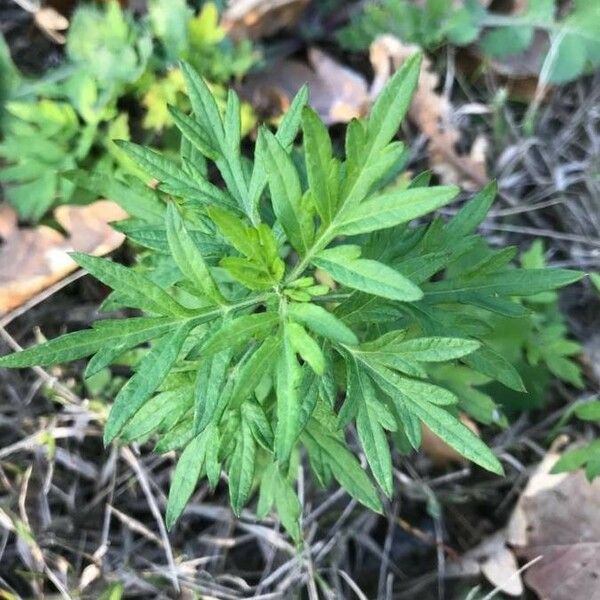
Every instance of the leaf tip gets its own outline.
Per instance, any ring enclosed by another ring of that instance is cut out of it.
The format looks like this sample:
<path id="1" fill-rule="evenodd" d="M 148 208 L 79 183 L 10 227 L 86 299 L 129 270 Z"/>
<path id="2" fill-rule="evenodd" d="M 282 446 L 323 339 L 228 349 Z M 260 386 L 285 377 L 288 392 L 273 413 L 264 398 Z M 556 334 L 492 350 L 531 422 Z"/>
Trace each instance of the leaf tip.
<path id="1" fill-rule="evenodd" d="M 499 460 L 495 459 L 495 461 L 491 466 L 491 468 L 489 468 L 490 472 L 491 472 L 501 477 L 505 477 L 505 472 L 504 468 L 500 462 Z"/>
<path id="2" fill-rule="evenodd" d="M 112 444 L 115 439 L 118 432 L 115 429 L 111 424 L 110 419 L 110 415 L 105 425 L 103 437 L 103 443 L 105 448 Z"/>

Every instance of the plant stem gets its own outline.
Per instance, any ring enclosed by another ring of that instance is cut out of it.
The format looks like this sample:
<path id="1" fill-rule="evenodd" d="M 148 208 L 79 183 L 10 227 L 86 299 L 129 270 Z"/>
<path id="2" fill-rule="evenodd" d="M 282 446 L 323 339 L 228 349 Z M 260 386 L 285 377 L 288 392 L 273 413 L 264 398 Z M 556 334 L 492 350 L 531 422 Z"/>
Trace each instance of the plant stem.
<path id="1" fill-rule="evenodd" d="M 190 319 L 198 320 L 198 324 L 209 321 L 219 316 L 224 315 L 237 310 L 262 303 L 276 295 L 274 292 L 268 292 L 266 293 L 249 297 L 234 303 L 225 305 L 207 310 L 200 310 L 190 317 Z"/>

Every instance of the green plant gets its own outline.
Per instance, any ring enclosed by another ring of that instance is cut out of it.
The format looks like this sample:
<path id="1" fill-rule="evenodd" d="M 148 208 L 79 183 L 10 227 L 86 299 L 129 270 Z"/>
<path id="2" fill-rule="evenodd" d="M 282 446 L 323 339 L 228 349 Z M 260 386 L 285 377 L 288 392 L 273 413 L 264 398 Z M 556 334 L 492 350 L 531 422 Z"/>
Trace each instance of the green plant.
<path id="1" fill-rule="evenodd" d="M 584 469 L 587 478 L 591 481 L 600 475 L 600 440 L 597 436 L 592 441 L 582 446 L 569 450 L 563 454 L 553 467 L 552 473 L 562 473 Z M 555 428 L 556 431 L 569 421 L 574 414 L 581 421 L 600 424 L 600 401 L 596 399 L 592 400 L 587 399 L 574 402 L 565 413 L 563 417 Z M 600 273 L 590 273 L 590 280 L 595 291 L 600 295 Z"/>
<path id="2" fill-rule="evenodd" d="M 479 0 L 466 0 L 458 9 L 454 0 L 427 0 L 422 5 L 406 0 L 383 0 L 368 3 L 362 13 L 349 25 L 340 31 L 339 38 L 343 45 L 351 49 L 366 48 L 378 34 L 391 33 L 407 43 L 413 43 L 428 49 L 434 49 L 446 42 L 461 46 L 477 42 L 486 57 L 501 58 L 525 52 L 534 42 L 536 33 L 544 33 L 546 48 L 539 52 L 539 73 L 543 81 L 559 84 L 575 79 L 587 70 L 600 67 L 600 44 L 597 33 L 600 28 L 600 4 L 586 0 L 574 0 L 566 14 L 559 15 L 561 9 L 557 0 L 529 0 L 524 10 L 515 15 L 500 14 L 485 8 Z"/>
<path id="3" fill-rule="evenodd" d="M 435 49 L 447 41 L 460 45 L 469 43 L 476 39 L 478 31 L 473 22 L 471 13 L 467 7 L 457 8 L 451 0 L 428 0 L 420 5 L 409 0 L 383 0 L 367 3 L 359 14 L 346 26 L 338 32 L 338 39 L 344 47 L 353 50 L 361 50 L 367 48 L 378 35 L 391 34 L 408 43 L 416 44 L 428 50 Z"/>
<path id="4" fill-rule="evenodd" d="M 261 128 L 252 162 L 240 150 L 240 110 L 238 96 L 230 90 L 223 118 L 208 87 L 189 65 L 183 66 L 194 117 L 172 108 L 173 119 L 183 135 L 179 164 L 152 150 L 127 142 L 118 143 L 158 185 L 158 189 L 121 183 L 75 171 L 70 177 L 75 184 L 117 198 L 132 217 L 119 227 L 162 257 L 145 273 L 102 259 L 75 253 L 76 262 L 114 290 L 108 302 L 142 310 L 146 316 L 96 321 L 91 330 L 76 332 L 0 359 L 0 366 L 20 367 L 51 364 L 93 355 L 85 374 L 92 375 L 136 346 L 151 342 L 115 399 L 105 426 L 105 442 L 143 440 L 158 432 L 157 451 L 184 449 L 174 474 L 167 511 L 167 524 L 172 527 L 202 475 L 215 487 L 222 469 L 227 471 L 231 505 L 238 515 L 257 485 L 260 489 L 257 512 L 263 516 L 275 505 L 285 528 L 300 541 L 300 505 L 294 490 L 301 448 L 305 448 L 314 477 L 324 486 L 335 479 L 354 497 L 372 510 L 381 511 L 379 494 L 345 439 L 352 422 L 374 478 L 386 495 L 394 493 L 388 435 L 406 452 L 421 445 L 421 422 L 471 461 L 497 474 L 503 469 L 491 450 L 457 418 L 465 400 L 428 380 L 428 365 L 458 361 L 513 388 L 523 386 L 518 374 L 508 362 L 478 339 L 487 313 L 521 316 L 526 309 L 512 299 L 545 292 L 579 280 L 579 272 L 556 269 L 521 269 L 511 266 L 513 249 L 472 255 L 480 237 L 474 233 L 493 201 L 496 187 L 489 185 L 445 224 L 441 217 L 421 226 L 413 221 L 454 200 L 458 190 L 450 186 L 427 187 L 428 177 L 419 177 L 408 186 L 384 187 L 405 147 L 393 139 L 408 108 L 421 65 L 416 55 L 394 75 L 375 103 L 367 121 L 352 120 L 346 132 L 346 158 L 335 157 L 326 127 L 307 105 L 307 89 L 300 90 L 275 134 Z M 196 166 L 198 154 L 215 163 L 226 186 L 218 187 Z M 289 155 L 301 126 L 305 165 L 299 171 Z M 471 305 L 486 313 L 471 318 Z"/>
<path id="5" fill-rule="evenodd" d="M 0 180 L 8 183 L 6 196 L 24 218 L 38 221 L 54 204 L 86 202 L 88 197 L 74 194 L 74 187 L 60 176 L 61 172 L 79 166 L 113 174 L 120 168 L 128 170 L 132 167 L 109 139 L 117 135 L 129 137 L 127 114 L 118 112 L 117 101 L 127 88 L 143 74 L 152 48 L 150 37 L 114 2 L 110 2 L 103 8 L 82 5 L 74 14 L 67 40 L 67 65 L 38 80 L 28 81 L 22 78 L 20 85 L 13 86 L 6 105 L 6 116 L 3 122 L 3 140 L 0 144 L 0 154 L 9 164 L 0 170 Z"/>
<path id="6" fill-rule="evenodd" d="M 227 37 L 225 30 L 219 24 L 219 14 L 214 2 L 205 2 L 196 16 L 188 6 L 186 0 L 153 0 L 149 6 L 149 21 L 158 45 L 154 58 L 155 70 L 148 72 L 139 85 L 139 92 L 147 112 L 143 122 L 145 127 L 159 130 L 174 125 L 166 105 L 175 105 L 184 110 L 188 110 L 184 98 L 184 82 L 182 74 L 176 66 L 177 60 L 184 59 L 212 83 L 214 92 L 225 97 L 226 91 L 218 86 L 244 74 L 257 62 L 258 56 L 248 39 L 235 43 Z M 242 130 L 247 131 L 256 124 L 249 106 L 244 104 Z M 220 101 L 220 108 L 224 109 L 224 102 Z"/>
<path id="7" fill-rule="evenodd" d="M 587 478 L 591 481 L 600 475 L 600 439 L 594 439 L 594 440 L 580 447 L 569 450 L 562 455 L 560 459 L 556 462 L 552 470 L 553 473 L 571 472 L 583 468 Z M 563 423 L 570 418 L 573 414 L 579 419 L 587 422 L 600 423 L 600 401 L 596 400 L 581 402 L 576 403 L 563 419 Z"/>
<path id="8" fill-rule="evenodd" d="M 149 33 L 136 23 L 128 12 L 122 10 L 117 1 L 111 0 L 103 7 L 91 5 L 83 5 L 74 13 L 67 38 L 67 56 L 77 73 L 76 78 L 85 77 L 85 86 L 96 87 L 111 100 L 123 85 L 136 81 L 143 73 L 152 51 L 152 41 Z"/>
<path id="9" fill-rule="evenodd" d="M 490 419 L 494 416 L 504 422 L 503 416 L 496 411 L 495 404 L 500 405 L 509 416 L 525 410 L 542 408 L 545 404 L 551 379 L 555 377 L 577 388 L 583 388 L 581 369 L 572 358 L 581 353 L 581 345 L 569 338 L 566 324 L 558 304 L 558 294 L 551 291 L 519 299 L 524 310 L 520 316 L 508 316 L 500 314 L 484 315 L 477 309 L 469 309 L 476 314 L 470 317 L 480 319 L 483 326 L 480 339 L 517 370 L 523 381 L 523 387 L 515 386 L 510 389 L 479 374 L 466 370 L 464 366 L 446 365 L 438 371 L 439 381 L 459 395 L 473 395 L 473 409 L 477 411 L 479 421 L 485 413 Z M 543 243 L 538 239 L 520 257 L 521 266 L 525 269 L 541 269 L 546 268 Z M 491 251 L 482 239 L 472 253 L 479 258 Z M 488 407 L 487 411 L 482 410 L 484 406 Z M 482 394 L 490 397 L 485 399 Z"/>
<path id="10" fill-rule="evenodd" d="M 138 22 L 114 0 L 102 6 L 82 5 L 74 12 L 67 39 L 65 65 L 37 80 L 27 81 L 19 75 L 4 44 L 0 44 L 0 96 L 6 116 L 2 115 L 3 140 L 0 144 L 0 155 L 8 164 L 0 173 L 0 181 L 7 182 L 6 197 L 25 219 L 39 220 L 57 203 L 87 203 L 89 195 L 77 193 L 73 186 L 61 176 L 61 172 L 77 168 L 98 171 L 117 177 L 137 172 L 135 167 L 111 141 L 113 137 L 129 138 L 129 115 L 119 110 L 119 101 L 125 98 L 141 103 L 147 112 L 141 123 L 145 128 L 161 131 L 174 124 L 167 109 L 168 102 L 187 109 L 183 93 L 183 78 L 174 65 L 177 58 L 190 57 L 194 65 L 213 82 L 221 83 L 244 72 L 255 62 L 256 56 L 249 42 L 233 44 L 218 25 L 218 16 L 214 3 L 206 3 L 197 17 L 184 1 L 156 0 L 151 1 L 147 22 Z M 244 105 L 243 132 L 248 132 L 255 124 L 249 105 Z M 169 136 L 164 136 L 161 142 L 166 149 L 169 144 Z M 215 92 L 224 96 L 223 88 L 216 86 Z"/>

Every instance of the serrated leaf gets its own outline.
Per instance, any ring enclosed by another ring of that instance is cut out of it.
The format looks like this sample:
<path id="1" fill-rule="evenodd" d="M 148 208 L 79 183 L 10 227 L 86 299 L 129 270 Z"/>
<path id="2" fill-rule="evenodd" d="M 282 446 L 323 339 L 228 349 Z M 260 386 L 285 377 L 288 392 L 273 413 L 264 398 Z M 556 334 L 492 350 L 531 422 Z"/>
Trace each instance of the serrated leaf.
<path id="1" fill-rule="evenodd" d="M 84 373 L 84 379 L 87 379 L 97 374 L 112 363 L 118 357 L 131 346 L 124 344 L 119 341 L 119 342 L 112 346 L 100 348 L 91 358 L 87 364 Z"/>
<path id="2" fill-rule="evenodd" d="M 212 334 L 202 347 L 201 352 L 204 357 L 220 352 L 232 346 L 238 346 L 243 344 L 254 338 L 263 338 L 270 332 L 279 321 L 279 314 L 272 312 L 265 312 L 237 317 L 227 322 L 219 329 Z"/>
<path id="3" fill-rule="evenodd" d="M 474 232 L 485 218 L 489 211 L 497 193 L 497 184 L 494 180 L 484 188 L 460 209 L 456 215 L 446 224 L 445 229 L 448 235 L 455 240 L 459 240 Z"/>
<path id="4" fill-rule="evenodd" d="M 168 529 L 172 528 L 182 513 L 196 486 L 204 465 L 207 438 L 204 434 L 200 434 L 187 444 L 177 463 L 171 483 L 168 500 L 165 520 Z"/>
<path id="5" fill-rule="evenodd" d="M 166 223 L 166 232 L 171 254 L 182 273 L 188 279 L 203 293 L 214 302 L 222 305 L 225 301 L 202 255 L 194 243 L 175 205 L 171 202 L 167 208 Z"/>
<path id="6" fill-rule="evenodd" d="M 399 329 L 397 330 L 393 330 L 386 333 L 373 340 L 361 343 L 361 351 L 371 352 L 376 351 L 393 350 L 396 344 L 401 342 L 407 336 L 407 329 Z"/>
<path id="7" fill-rule="evenodd" d="M 275 430 L 275 441 L 274 445 L 276 458 L 284 464 L 288 461 L 293 448 L 300 433 L 300 420 L 301 402 L 299 395 L 299 389 L 301 381 L 301 368 L 297 360 L 287 327 L 284 325 L 284 334 L 282 348 L 282 353 L 278 361 L 276 375 L 277 413 L 277 424 Z"/>
<path id="8" fill-rule="evenodd" d="M 431 283 L 423 287 L 428 301 L 445 302 L 460 301 L 462 295 L 473 291 L 489 295 L 512 296 L 529 296 L 566 286 L 579 280 L 585 275 L 578 271 L 563 269 L 528 269 L 524 270 L 515 269 L 506 271 L 487 274 L 466 280 L 447 280 Z"/>
<path id="9" fill-rule="evenodd" d="M 271 371 L 276 361 L 277 354 L 280 348 L 280 338 L 277 336 L 271 336 L 264 341 L 254 352 L 240 370 L 237 377 L 234 385 L 230 402 L 233 407 L 237 406 L 254 392 L 263 377 Z"/>
<path id="10" fill-rule="evenodd" d="M 266 290 L 272 288 L 275 283 L 271 274 L 265 271 L 263 267 L 248 259 L 240 257 L 224 257 L 219 263 L 222 268 L 234 279 L 250 290 L 259 291 Z"/>
<path id="11" fill-rule="evenodd" d="M 371 360 L 362 360 L 363 364 L 370 368 L 377 378 L 378 382 L 387 394 L 392 396 L 396 391 L 404 396 L 409 396 L 415 401 L 426 403 L 432 403 L 438 405 L 453 405 L 457 403 L 458 399 L 455 394 L 448 390 L 430 383 L 409 378 L 391 371 L 383 365 L 377 363 Z"/>
<path id="12" fill-rule="evenodd" d="M 227 103 L 225 112 L 224 127 L 224 141 L 228 148 L 234 152 L 238 152 L 241 137 L 240 103 L 239 98 L 233 89 L 229 88 L 227 94 Z"/>
<path id="13" fill-rule="evenodd" d="M 359 155 L 356 159 L 359 164 L 352 166 L 348 157 L 346 172 L 346 181 L 341 196 L 341 210 L 349 210 L 364 201 L 373 188 L 391 175 L 406 158 L 407 150 L 402 142 L 393 142 L 381 150 L 372 154 L 364 161 Z M 361 151 L 365 146 L 361 145 Z"/>
<path id="14" fill-rule="evenodd" d="M 281 121 L 275 136 L 285 150 L 289 152 L 300 127 L 302 111 L 308 100 L 308 86 L 304 85 L 297 93 Z M 267 182 L 267 177 L 264 165 L 264 159 L 258 154 L 256 154 L 252 175 L 249 186 L 249 197 L 251 205 L 255 210 L 264 188 Z"/>
<path id="15" fill-rule="evenodd" d="M 192 440 L 194 436 L 193 423 L 191 419 L 189 420 L 184 420 L 178 423 L 171 429 L 162 436 L 155 446 L 155 451 L 158 453 L 164 453 L 183 448 L 188 443 Z"/>
<path id="16" fill-rule="evenodd" d="M 387 497 L 391 497 L 393 490 L 391 457 L 387 440 L 375 412 L 379 403 L 376 397 L 369 379 L 359 369 L 355 362 L 348 364 L 351 373 L 350 377 L 354 379 L 354 384 L 351 388 L 353 392 L 359 394 L 357 401 L 358 409 L 356 420 L 358 435 L 370 467 L 376 480 L 383 490 Z"/>
<path id="17" fill-rule="evenodd" d="M 344 212 L 336 229 L 339 234 L 346 235 L 356 235 L 396 226 L 424 215 L 446 205 L 454 199 L 458 192 L 458 188 L 451 186 L 440 186 L 431 188 L 412 188 L 385 193 L 363 202 L 352 210 Z"/>
<path id="18" fill-rule="evenodd" d="M 297 251 L 303 254 L 310 248 L 314 234 L 314 227 L 311 216 L 301 204 L 302 194 L 298 173 L 289 156 L 275 136 L 267 130 L 263 129 L 256 149 L 265 156 L 264 166 L 269 184 L 273 209 L 278 220 L 285 232 L 288 240 Z"/>
<path id="19" fill-rule="evenodd" d="M 303 131 L 306 168 L 309 185 L 316 208 L 324 224 L 329 224 L 335 215 L 337 206 L 337 190 L 331 178 L 332 156 L 332 144 L 327 129 L 315 111 L 307 107 L 302 111 L 302 127 Z"/>
<path id="20" fill-rule="evenodd" d="M 121 433 L 121 438 L 128 442 L 142 440 L 158 429 L 163 429 L 163 423 L 176 422 L 190 409 L 193 403 L 192 385 L 187 385 L 174 390 L 163 391 L 157 394 L 145 403 L 129 421 Z"/>
<path id="21" fill-rule="evenodd" d="M 427 371 L 417 362 L 409 360 L 399 354 L 393 349 L 386 349 L 381 350 L 365 351 L 361 349 L 361 353 L 367 362 L 380 364 L 410 376 L 412 377 L 427 378 Z"/>
<path id="22" fill-rule="evenodd" d="M 301 539 L 301 534 L 299 525 L 299 521 L 301 513 L 301 506 L 298 497 L 289 481 L 283 477 L 280 473 L 276 473 L 274 480 L 274 499 L 278 514 L 285 529 L 296 543 L 299 543 Z"/>
<path id="23" fill-rule="evenodd" d="M 235 514 L 239 516 L 243 507 L 247 501 L 251 492 L 254 475 L 255 463 L 255 455 L 256 449 L 250 426 L 244 419 L 242 419 L 235 446 L 231 459 L 229 469 L 229 492 L 231 505 Z"/>
<path id="24" fill-rule="evenodd" d="M 381 513 L 383 509 L 375 488 L 355 457 L 339 440 L 329 434 L 318 424 L 313 419 L 306 434 L 318 446 L 335 478 L 350 495 L 367 507 L 376 512 Z"/>
<path id="25" fill-rule="evenodd" d="M 402 395 L 407 410 L 417 417 L 439 437 L 463 456 L 487 470 L 502 475 L 503 469 L 499 461 L 481 439 L 477 436 L 458 419 L 439 406 L 423 398 L 419 399 L 411 395 L 410 389 L 399 389 L 398 384 L 402 379 L 395 376 L 393 372 L 381 367 L 376 370 L 375 375 L 378 382 L 384 383 L 382 390 L 389 394 L 390 387 L 398 389 Z"/>
<path id="26" fill-rule="evenodd" d="M 170 331 L 180 321 L 174 318 L 160 317 L 140 317 L 129 319 L 113 321 L 115 327 L 105 326 L 101 329 L 93 329 L 71 333 L 33 347 L 0 358 L 0 367 L 20 368 L 37 365 L 42 366 L 51 365 L 74 360 L 90 355 L 107 346 L 117 343 L 126 343 L 132 346 L 140 344 L 152 339 L 160 337 Z"/>
<path id="27" fill-rule="evenodd" d="M 423 337 L 404 341 L 394 345 L 393 350 L 402 355 L 403 359 L 424 362 L 442 362 L 460 358 L 472 353 L 479 348 L 481 344 L 474 340 L 446 337 Z"/>
<path id="28" fill-rule="evenodd" d="M 398 420 L 397 438 L 403 441 L 399 445 L 402 452 L 409 452 L 411 448 L 417 450 L 420 448 L 422 441 L 422 427 L 419 418 L 414 414 L 408 410 L 406 400 L 404 396 L 400 394 L 394 393 L 391 398 Z M 408 442 L 409 448 L 406 447 L 405 441 Z"/>
<path id="29" fill-rule="evenodd" d="M 311 369 L 303 369 L 301 382 L 299 392 L 299 396 L 301 400 L 301 404 L 299 426 L 300 432 L 305 428 L 315 409 L 319 400 L 320 388 L 319 379 Z"/>
<path id="30" fill-rule="evenodd" d="M 275 478 L 277 473 L 278 467 L 277 463 L 270 463 L 263 472 L 260 484 L 259 497 L 256 512 L 258 518 L 263 519 L 266 517 L 274 503 L 275 499 Z"/>
<path id="31" fill-rule="evenodd" d="M 118 140 L 114 142 L 140 165 L 144 170 L 160 182 L 165 190 L 180 196 L 187 195 L 192 196 L 199 202 L 209 205 L 213 204 L 235 208 L 235 203 L 230 196 L 205 179 L 192 178 L 174 163 L 167 159 L 160 153 L 124 140 Z"/>
<path id="32" fill-rule="evenodd" d="M 241 119 L 239 98 L 233 90 L 229 89 L 227 95 L 227 101 L 224 119 L 224 136 L 220 143 L 222 157 L 218 159 L 216 163 L 228 187 L 246 214 L 253 222 L 257 222 L 248 198 L 248 184 L 245 169 L 243 168 L 240 150 L 241 134 Z"/>
<path id="33" fill-rule="evenodd" d="M 185 81 L 193 112 L 200 122 L 205 126 L 213 148 L 219 148 L 220 142 L 224 137 L 224 131 L 220 112 L 213 95 L 208 87 L 202 78 L 191 65 L 182 60 L 180 64 Z"/>
<path id="34" fill-rule="evenodd" d="M 243 402 L 242 409 L 243 418 L 247 421 L 250 426 L 256 442 L 266 450 L 272 453 L 274 438 L 270 423 L 262 407 L 254 402 Z"/>
<path id="35" fill-rule="evenodd" d="M 161 223 L 164 217 L 165 207 L 160 200 L 156 191 L 138 181 L 134 184 L 130 181 L 126 184 L 119 181 L 102 173 L 89 173 L 82 170 L 77 169 L 60 173 L 63 177 L 77 186 L 95 194 L 99 197 L 108 198 L 118 203 L 130 216 L 152 222 Z"/>
<path id="36" fill-rule="evenodd" d="M 234 214 L 224 209 L 217 207 L 210 207 L 208 211 L 209 216 L 217 226 L 224 238 L 236 249 L 244 255 L 250 258 L 256 258 L 258 249 L 251 236 L 249 227 L 240 219 Z"/>
<path id="37" fill-rule="evenodd" d="M 218 429 L 213 422 L 205 429 L 204 434 L 207 438 L 207 443 L 205 460 L 207 477 L 211 489 L 215 489 L 219 481 L 221 470 L 221 464 L 219 460 L 219 453 L 221 441 Z"/>
<path id="38" fill-rule="evenodd" d="M 463 362 L 475 370 L 497 380 L 509 388 L 521 392 L 525 392 L 526 388 L 518 372 L 510 362 L 500 354 L 487 346 L 483 346 L 472 354 L 463 358 Z"/>
<path id="39" fill-rule="evenodd" d="M 72 253 L 71 257 L 82 267 L 99 280 L 113 289 L 118 291 L 121 301 L 126 302 L 128 306 L 148 311 L 152 313 L 177 316 L 189 316 L 190 311 L 179 304 L 166 292 L 148 278 L 134 270 L 108 260 L 79 253 Z"/>
<path id="40" fill-rule="evenodd" d="M 218 149 L 214 147 L 209 132 L 207 132 L 202 122 L 187 115 L 177 107 L 169 106 L 169 111 L 175 124 L 182 134 L 192 145 L 195 148 L 202 153 L 202 155 L 215 161 L 219 157 Z"/>
<path id="41" fill-rule="evenodd" d="M 329 273 L 333 279 L 346 286 L 374 295 L 406 302 L 419 300 L 422 296 L 421 290 L 408 279 L 393 269 L 379 262 L 369 259 L 353 258 L 349 257 L 346 251 L 349 246 L 338 246 L 338 247 L 320 252 L 313 260 L 313 264 Z"/>
<path id="42" fill-rule="evenodd" d="M 293 303 L 288 306 L 288 313 L 291 318 L 303 324 L 316 333 L 324 337 L 337 342 L 348 345 L 354 345 L 358 344 L 358 339 L 352 330 L 335 316 L 324 308 L 315 304 L 303 303 Z"/>
<path id="43" fill-rule="evenodd" d="M 232 352 L 228 349 L 202 359 L 199 367 L 197 371 L 194 394 L 195 398 L 194 427 L 195 433 L 200 434 L 211 422 L 216 412 L 226 375 L 231 360 Z"/>
<path id="44" fill-rule="evenodd" d="M 366 130 L 364 121 L 354 118 L 349 122 L 346 130 L 345 145 L 346 163 L 349 175 L 357 177 L 357 174 L 364 165 L 362 157 L 366 146 Z"/>
<path id="45" fill-rule="evenodd" d="M 170 372 L 176 361 L 186 339 L 194 325 L 190 320 L 178 326 L 172 333 L 161 338 L 140 363 L 137 372 L 125 384 L 121 389 L 115 399 L 106 423 L 104 433 L 104 439 L 105 445 L 109 444 L 120 432 L 129 420 L 152 395 Z"/>
<path id="46" fill-rule="evenodd" d="M 381 92 L 371 110 L 367 124 L 367 142 L 370 152 L 377 151 L 388 144 L 397 131 L 410 105 L 419 78 L 422 55 L 417 53 L 404 62 L 402 66 L 397 70 Z"/>
<path id="47" fill-rule="evenodd" d="M 169 254 L 169 248 L 165 225 L 143 224 L 136 220 L 129 219 L 115 224 L 114 223 L 113 227 L 127 236 L 130 241 L 160 253 L 165 254 Z M 227 248 L 226 244 L 213 233 L 209 233 L 204 229 L 195 229 L 191 228 L 188 232 L 194 244 L 206 259 L 213 259 L 223 256 L 226 252 Z"/>
<path id="48" fill-rule="evenodd" d="M 302 358 L 305 362 L 309 364 L 313 370 L 318 375 L 323 375 L 325 368 L 325 359 L 322 350 L 315 340 L 311 337 L 301 325 L 293 322 L 286 323 L 286 329 L 293 348 Z"/>

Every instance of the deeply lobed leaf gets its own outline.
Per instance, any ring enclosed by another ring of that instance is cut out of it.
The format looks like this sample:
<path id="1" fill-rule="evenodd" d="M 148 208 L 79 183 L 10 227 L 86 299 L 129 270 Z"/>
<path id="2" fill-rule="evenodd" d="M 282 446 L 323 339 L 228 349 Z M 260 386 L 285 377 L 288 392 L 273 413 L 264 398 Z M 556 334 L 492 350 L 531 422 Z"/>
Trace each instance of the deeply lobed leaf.
<path id="1" fill-rule="evenodd" d="M 158 433 L 157 451 L 182 450 L 169 495 L 166 524 L 172 527 L 203 475 L 214 489 L 223 471 L 227 472 L 231 506 L 237 515 L 260 487 L 259 512 L 264 515 L 274 506 L 294 540 L 301 542 L 301 506 L 294 490 L 303 446 L 317 481 L 325 486 L 334 478 L 357 500 L 374 511 L 383 511 L 378 489 L 345 440 L 346 429 L 354 425 L 371 475 L 388 498 L 394 494 L 392 439 L 403 453 L 419 447 L 423 424 L 470 461 L 498 474 L 503 468 L 491 449 L 459 420 L 461 410 L 490 425 L 503 423 L 500 407 L 474 386 L 495 381 L 522 392 L 524 383 L 511 361 L 498 351 L 489 323 L 492 315 L 520 323 L 529 317 L 527 302 L 547 301 L 547 293 L 580 279 L 580 272 L 547 268 L 532 254 L 526 269 L 512 265 L 515 249 L 491 250 L 475 233 L 494 200 L 495 184 L 490 184 L 446 223 L 439 217 L 423 223 L 423 218 L 454 200 L 458 190 L 451 186 L 428 186 L 429 175 L 418 176 L 409 186 L 390 183 L 407 151 L 394 137 L 408 108 L 419 74 L 420 57 L 414 56 L 393 76 L 364 121 L 355 120 L 348 126 L 344 156 L 338 155 L 326 128 L 307 103 L 308 89 L 300 90 L 275 134 L 261 128 L 253 161 L 241 154 L 240 101 L 232 91 L 222 111 L 205 82 L 187 63 L 182 65 L 194 116 L 172 109 L 172 118 L 184 137 L 179 162 L 129 142 L 120 145 L 159 186 L 154 191 L 139 182 L 108 184 L 101 175 L 70 174 L 83 188 L 114 194 L 133 217 L 117 226 L 149 251 L 139 265 L 128 268 L 111 261 L 77 253 L 77 263 L 114 290 L 104 306 L 135 308 L 148 316 L 97 322 L 91 330 L 74 333 L 0 359 L 0 366 L 19 367 L 68 361 L 94 354 L 86 373 L 96 373 L 127 351 L 142 345 L 131 376 L 115 397 L 105 428 L 105 439 L 144 440 Z M 577 381 L 568 358 L 578 351 L 559 328 L 546 331 L 547 353 L 528 347 L 530 361 L 545 360 L 551 370 Z M 294 139 L 302 126 L 305 174 L 295 156 Z M 214 163 L 224 185 L 210 178 L 207 160 Z"/>

